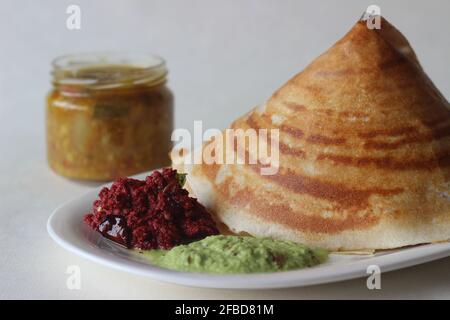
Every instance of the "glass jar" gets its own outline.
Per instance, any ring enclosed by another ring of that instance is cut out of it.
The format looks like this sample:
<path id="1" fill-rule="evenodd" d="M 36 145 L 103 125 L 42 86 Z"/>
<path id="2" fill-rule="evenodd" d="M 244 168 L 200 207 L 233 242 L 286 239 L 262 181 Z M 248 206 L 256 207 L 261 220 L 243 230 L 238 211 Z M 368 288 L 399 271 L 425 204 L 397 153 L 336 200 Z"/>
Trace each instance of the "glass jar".
<path id="1" fill-rule="evenodd" d="M 167 70 L 163 59 L 155 56 L 118 53 L 91 53 L 59 57 L 53 61 L 53 89 L 47 97 L 46 115 L 47 125 L 47 154 L 50 167 L 56 172 L 66 177 L 89 180 L 106 181 L 169 165 L 169 153 L 172 147 L 171 134 L 173 127 L 173 95 L 166 85 Z"/>

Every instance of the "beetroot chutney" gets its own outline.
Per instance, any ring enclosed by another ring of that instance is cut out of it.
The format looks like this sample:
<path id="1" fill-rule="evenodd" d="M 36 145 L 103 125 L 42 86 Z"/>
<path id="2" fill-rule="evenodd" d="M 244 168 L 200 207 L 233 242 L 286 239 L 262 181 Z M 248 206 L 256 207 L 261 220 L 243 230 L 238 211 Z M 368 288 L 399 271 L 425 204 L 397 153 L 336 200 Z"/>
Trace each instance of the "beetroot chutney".
<path id="1" fill-rule="evenodd" d="M 204 238 L 210 235 L 215 235 L 219 233 L 214 221 L 206 209 L 195 198 L 189 197 L 188 193 L 182 186 L 184 176 L 177 174 L 176 170 L 166 168 L 161 171 L 155 171 L 143 181 L 130 178 L 122 178 L 114 182 L 110 188 L 104 188 L 100 191 L 98 200 L 94 201 L 92 211 L 84 217 L 84 221 L 91 227 L 106 237 L 128 248 L 147 249 L 169 249 L 177 245 Z"/>

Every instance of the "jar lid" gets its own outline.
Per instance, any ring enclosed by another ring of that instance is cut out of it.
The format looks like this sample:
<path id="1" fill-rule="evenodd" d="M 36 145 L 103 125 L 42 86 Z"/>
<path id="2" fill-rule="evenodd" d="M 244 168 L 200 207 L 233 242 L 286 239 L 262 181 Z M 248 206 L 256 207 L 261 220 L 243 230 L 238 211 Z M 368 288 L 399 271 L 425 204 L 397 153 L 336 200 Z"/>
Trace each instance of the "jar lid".
<path id="1" fill-rule="evenodd" d="M 143 54 L 116 52 L 100 52 L 96 53 L 85 53 L 61 56 L 52 61 L 53 70 L 52 73 L 54 85 L 83 86 L 95 89 L 107 89 L 140 85 L 156 85 L 165 81 L 167 73 L 165 62 L 161 57 L 150 54 Z"/>

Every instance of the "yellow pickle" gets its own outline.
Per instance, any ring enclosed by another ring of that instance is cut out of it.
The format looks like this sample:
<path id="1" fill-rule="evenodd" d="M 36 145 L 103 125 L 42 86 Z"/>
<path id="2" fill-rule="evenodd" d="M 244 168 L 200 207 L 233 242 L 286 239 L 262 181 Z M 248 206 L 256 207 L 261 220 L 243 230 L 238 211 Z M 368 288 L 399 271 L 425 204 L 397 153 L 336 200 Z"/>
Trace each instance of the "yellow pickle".
<path id="1" fill-rule="evenodd" d="M 148 55 L 118 54 L 109 53 L 105 54 L 84 54 L 60 57 L 53 62 L 53 89 L 48 95 L 46 108 L 47 130 L 47 156 L 50 167 L 57 173 L 70 178 L 89 180 L 106 181 L 170 165 L 169 154 L 172 144 L 170 137 L 173 129 L 173 95 L 166 85 L 167 70 L 164 61 L 159 57 Z"/>

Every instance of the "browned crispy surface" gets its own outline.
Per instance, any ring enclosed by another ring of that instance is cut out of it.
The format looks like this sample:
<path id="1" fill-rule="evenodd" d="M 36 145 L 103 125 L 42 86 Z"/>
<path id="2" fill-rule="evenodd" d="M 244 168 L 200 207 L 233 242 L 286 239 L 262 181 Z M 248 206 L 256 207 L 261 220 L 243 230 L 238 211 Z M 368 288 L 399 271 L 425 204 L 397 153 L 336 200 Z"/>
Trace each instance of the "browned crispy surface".
<path id="1" fill-rule="evenodd" d="M 214 201 L 208 201 L 215 212 L 230 228 L 258 235 L 290 233 L 285 238 L 325 245 L 331 248 L 386 248 L 450 238 L 450 189 L 449 185 L 450 161 L 450 117 L 449 104 L 424 73 L 407 40 L 383 18 L 381 30 L 368 30 L 364 22 L 358 22 L 349 33 L 273 94 L 262 111 L 256 108 L 233 123 L 231 128 L 280 129 L 280 171 L 274 176 L 261 176 L 258 165 L 199 165 L 192 168 L 190 183 L 196 185 L 196 180 L 209 181 Z M 265 226 L 263 230 L 246 224 L 252 220 Z M 239 226 L 239 215 L 245 216 L 244 222 Z M 364 246 L 364 238 L 369 245 Z"/>

